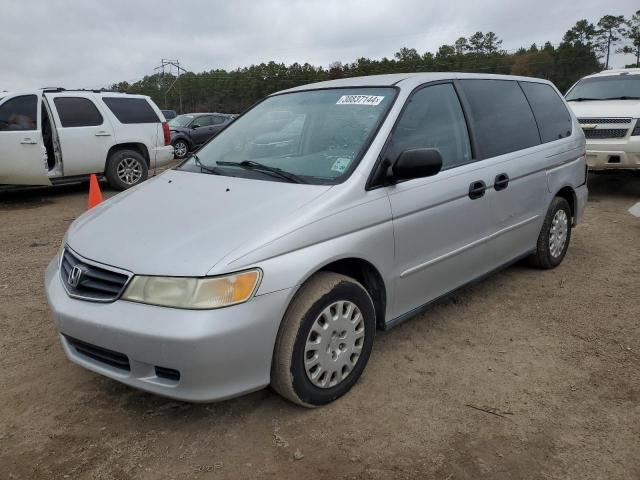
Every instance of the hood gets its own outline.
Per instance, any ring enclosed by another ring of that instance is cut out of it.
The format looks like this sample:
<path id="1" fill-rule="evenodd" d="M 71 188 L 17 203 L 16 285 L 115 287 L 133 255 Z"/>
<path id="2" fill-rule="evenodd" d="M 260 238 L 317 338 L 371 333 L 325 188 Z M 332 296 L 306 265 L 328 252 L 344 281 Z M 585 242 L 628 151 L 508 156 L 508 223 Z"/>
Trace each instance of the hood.
<path id="1" fill-rule="evenodd" d="M 578 102 L 576 101 L 568 102 L 568 104 L 578 118 L 624 117 L 636 118 L 640 117 L 640 100 L 607 100 L 605 101 L 584 101 Z"/>
<path id="2" fill-rule="evenodd" d="M 67 244 L 80 255 L 92 260 L 140 274 L 178 276 L 204 276 L 219 261 L 231 252 L 262 237 L 266 240 L 273 231 L 283 232 L 300 216 L 295 213 L 333 187 L 332 186 L 299 184 L 221 176 L 171 170 L 114 197 L 82 215 L 71 225 L 67 238 Z"/>

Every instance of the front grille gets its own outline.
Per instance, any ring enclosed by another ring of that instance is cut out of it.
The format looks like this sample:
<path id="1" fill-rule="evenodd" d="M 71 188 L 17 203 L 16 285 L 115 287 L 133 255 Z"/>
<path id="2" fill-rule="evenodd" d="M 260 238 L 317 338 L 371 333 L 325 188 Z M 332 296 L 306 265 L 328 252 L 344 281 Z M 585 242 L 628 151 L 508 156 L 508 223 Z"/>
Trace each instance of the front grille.
<path id="1" fill-rule="evenodd" d="M 630 118 L 579 118 L 578 120 L 580 124 L 630 124 L 632 119 Z"/>
<path id="2" fill-rule="evenodd" d="M 94 301 L 107 302 L 115 300 L 121 295 L 129 278 L 126 274 L 120 273 L 90 264 L 82 260 L 75 255 L 67 248 L 65 248 L 60 264 L 60 271 L 63 284 L 70 296 Z M 71 274 L 75 268 L 75 275 Z"/>
<path id="3" fill-rule="evenodd" d="M 130 365 L 128 357 L 121 353 L 110 350 L 87 343 L 68 336 L 64 336 L 68 342 L 76 351 L 80 355 L 121 370 L 130 371 Z"/>
<path id="4" fill-rule="evenodd" d="M 626 136 L 628 129 L 588 129 L 584 130 L 585 138 L 590 139 L 596 138 L 601 139 L 622 138 Z"/>

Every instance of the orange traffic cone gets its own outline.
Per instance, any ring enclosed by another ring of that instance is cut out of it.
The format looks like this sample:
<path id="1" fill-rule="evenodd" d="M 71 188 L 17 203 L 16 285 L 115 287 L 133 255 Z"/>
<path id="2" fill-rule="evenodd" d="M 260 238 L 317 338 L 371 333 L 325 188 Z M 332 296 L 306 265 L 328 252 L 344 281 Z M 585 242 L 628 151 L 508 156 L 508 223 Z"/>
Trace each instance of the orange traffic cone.
<path id="1" fill-rule="evenodd" d="M 88 210 L 94 207 L 103 201 L 103 199 L 97 179 L 96 174 L 91 174 L 90 179 L 90 183 L 88 205 Z"/>

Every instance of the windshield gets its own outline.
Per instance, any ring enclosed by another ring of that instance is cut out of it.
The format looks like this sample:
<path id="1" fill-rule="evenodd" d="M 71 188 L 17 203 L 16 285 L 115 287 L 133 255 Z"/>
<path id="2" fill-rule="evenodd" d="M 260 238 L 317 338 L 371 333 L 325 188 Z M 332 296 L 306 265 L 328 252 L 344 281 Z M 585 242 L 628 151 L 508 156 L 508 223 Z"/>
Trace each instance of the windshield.
<path id="1" fill-rule="evenodd" d="M 593 100 L 626 99 L 640 99 L 640 75 L 613 75 L 607 76 L 588 78 L 579 81 L 576 85 L 566 96 L 566 101 Z"/>
<path id="2" fill-rule="evenodd" d="M 192 121 L 194 117 L 191 115 L 180 115 L 168 121 L 168 123 L 170 127 L 185 127 Z"/>
<path id="3" fill-rule="evenodd" d="M 255 178 L 277 181 L 297 181 L 316 184 L 336 184 L 348 176 L 364 153 L 376 130 L 395 98 L 396 90 L 390 87 L 373 88 L 341 88 L 295 92 L 269 97 L 232 123 L 193 157 L 181 165 L 180 169 L 198 172 Z"/>

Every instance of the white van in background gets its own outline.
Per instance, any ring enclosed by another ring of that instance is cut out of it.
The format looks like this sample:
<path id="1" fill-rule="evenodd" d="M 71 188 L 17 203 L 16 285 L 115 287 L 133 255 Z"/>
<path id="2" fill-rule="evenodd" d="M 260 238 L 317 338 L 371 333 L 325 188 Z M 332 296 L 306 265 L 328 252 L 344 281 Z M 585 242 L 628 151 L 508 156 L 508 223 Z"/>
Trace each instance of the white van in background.
<path id="1" fill-rule="evenodd" d="M 8 93 L 0 91 L 0 187 L 7 185 L 53 185 L 76 182 L 93 173 L 105 176 L 112 188 L 123 190 L 147 179 L 149 169 L 165 165 L 173 159 L 173 148 L 170 144 L 170 131 L 162 113 L 149 97 L 101 91 L 68 90 L 57 88 Z"/>
<path id="2" fill-rule="evenodd" d="M 629 69 L 608 70 L 582 78 L 566 93 L 566 99 L 577 117 L 586 137 L 587 163 L 591 170 L 623 169 L 640 170 L 640 97 L 640 67 Z"/>

